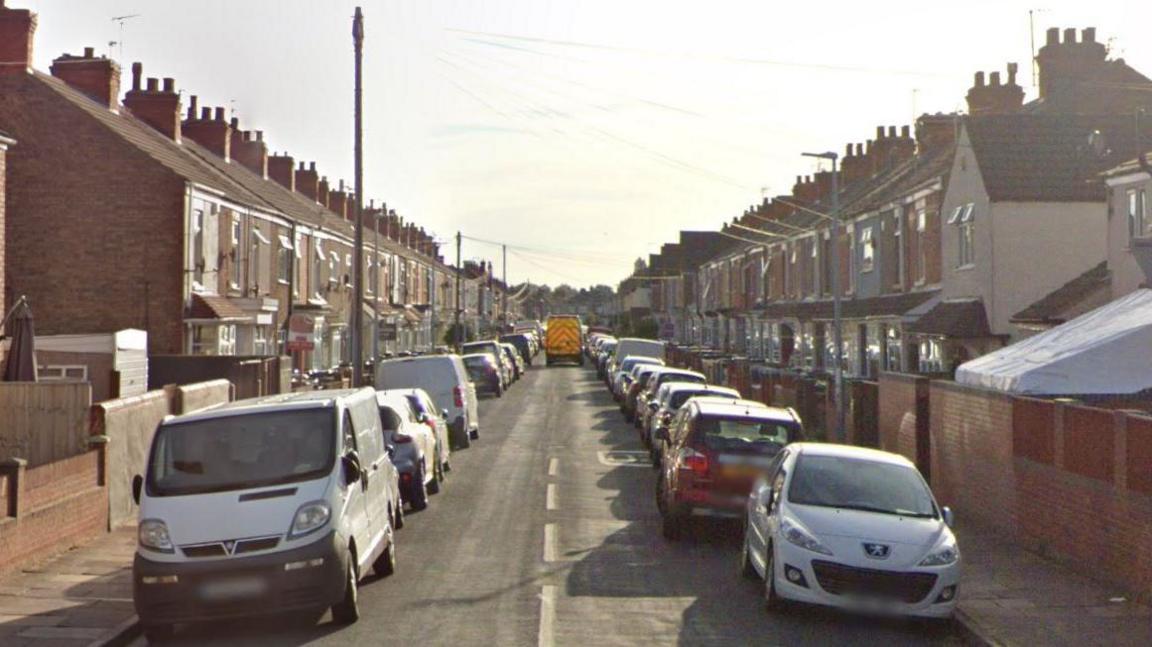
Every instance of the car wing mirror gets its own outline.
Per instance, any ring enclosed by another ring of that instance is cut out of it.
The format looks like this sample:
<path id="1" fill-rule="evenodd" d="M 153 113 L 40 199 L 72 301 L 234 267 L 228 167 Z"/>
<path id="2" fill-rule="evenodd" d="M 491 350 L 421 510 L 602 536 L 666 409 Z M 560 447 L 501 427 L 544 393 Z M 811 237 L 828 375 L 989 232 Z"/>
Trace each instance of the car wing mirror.
<path id="1" fill-rule="evenodd" d="M 385 449 L 389 459 L 393 459 L 395 456 L 395 451 L 396 449 L 394 445 L 388 444 Z"/>
<path id="2" fill-rule="evenodd" d="M 132 480 L 132 494 L 134 501 L 138 506 L 140 502 L 143 482 L 143 477 L 140 475 L 135 475 Z"/>
<path id="3" fill-rule="evenodd" d="M 948 527 L 953 527 L 954 523 L 954 514 L 950 507 L 946 506 L 942 506 L 941 512 L 943 520 Z"/>
<path id="4" fill-rule="evenodd" d="M 442 409 L 441 411 L 441 415 L 446 421 L 448 418 L 449 414 L 447 409 Z"/>

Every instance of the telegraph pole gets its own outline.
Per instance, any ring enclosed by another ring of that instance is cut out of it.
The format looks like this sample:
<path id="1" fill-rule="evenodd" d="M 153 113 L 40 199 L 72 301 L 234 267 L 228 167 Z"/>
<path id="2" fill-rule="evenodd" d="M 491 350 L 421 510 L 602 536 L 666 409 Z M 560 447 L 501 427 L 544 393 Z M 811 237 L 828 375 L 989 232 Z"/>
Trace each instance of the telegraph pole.
<path id="1" fill-rule="evenodd" d="M 502 247 L 502 279 L 504 286 L 502 301 L 502 305 L 504 328 L 501 332 L 506 332 L 508 323 L 508 304 L 507 300 L 508 294 L 507 271 L 507 246 L 505 243 Z"/>
<path id="2" fill-rule="evenodd" d="M 363 362 L 362 343 L 363 321 L 363 197 L 364 191 L 363 176 L 362 125 L 362 48 L 364 35 L 363 18 L 360 6 L 355 8 L 352 30 L 355 57 L 354 70 L 354 156 L 355 214 L 355 239 L 353 257 L 353 288 L 354 296 L 352 305 L 350 347 L 353 366 L 352 385 L 359 388 L 363 382 Z"/>
<path id="3" fill-rule="evenodd" d="M 462 233 L 458 231 L 456 237 L 456 284 L 455 307 L 454 332 L 456 351 L 458 354 L 462 348 L 463 338 L 463 332 L 461 326 L 461 308 L 462 304 L 461 293 L 461 279 L 462 275 L 461 258 Z"/>

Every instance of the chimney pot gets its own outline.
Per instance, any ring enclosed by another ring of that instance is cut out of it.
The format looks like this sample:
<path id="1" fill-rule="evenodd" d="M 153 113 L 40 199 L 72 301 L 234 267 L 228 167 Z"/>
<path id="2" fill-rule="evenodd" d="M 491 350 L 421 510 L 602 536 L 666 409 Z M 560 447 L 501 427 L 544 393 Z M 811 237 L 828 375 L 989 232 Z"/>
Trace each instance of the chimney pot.
<path id="1" fill-rule="evenodd" d="M 1059 28 L 1054 27 L 1047 29 L 1046 36 L 1046 45 L 1055 45 L 1059 43 Z"/>
<path id="2" fill-rule="evenodd" d="M 264 132 L 256 130 L 258 131 L 255 131 L 256 136 L 256 140 L 262 142 L 263 140 L 263 133 Z"/>
<path id="3" fill-rule="evenodd" d="M 239 129 L 238 118 L 233 116 L 230 120 L 230 125 L 232 129 L 237 130 Z"/>
<path id="4" fill-rule="evenodd" d="M 1066 28 L 1064 31 L 1064 35 L 1063 42 L 1067 44 L 1077 43 L 1077 34 L 1075 28 Z"/>
<path id="5" fill-rule="evenodd" d="M 166 93 L 175 93 L 175 86 L 174 79 L 170 77 L 163 78 L 163 91 Z"/>
<path id="6" fill-rule="evenodd" d="M 801 175 L 797 175 L 796 178 L 796 184 L 803 184 L 803 176 Z"/>
<path id="7" fill-rule="evenodd" d="M 985 84 L 985 75 L 983 71 L 977 71 L 974 76 L 974 87 L 983 87 Z"/>
<path id="8" fill-rule="evenodd" d="M 225 122 L 225 111 L 223 107 L 215 107 L 215 121 L 220 122 Z"/>
<path id="9" fill-rule="evenodd" d="M 852 157 L 853 155 L 853 146 L 850 142 L 846 145 L 845 154 L 845 158 Z"/>
<path id="10" fill-rule="evenodd" d="M 911 130 L 909 125 L 905 125 L 901 127 L 901 137 L 906 139 L 910 139 L 911 135 Z"/>
<path id="11" fill-rule="evenodd" d="M 993 86 L 997 86 L 997 87 L 1001 85 L 1001 79 L 999 71 L 995 71 L 990 73 L 990 85 Z"/>
<path id="12" fill-rule="evenodd" d="M 864 148 L 862 143 L 855 143 L 855 150 L 856 156 L 864 156 Z"/>
<path id="13" fill-rule="evenodd" d="M 191 95 L 190 100 L 190 104 L 188 110 L 188 120 L 193 120 L 196 118 L 196 114 L 198 110 L 198 95 Z"/>
<path id="14" fill-rule="evenodd" d="M 84 47 L 84 58 L 90 59 L 94 57 L 94 47 Z"/>
<path id="15" fill-rule="evenodd" d="M 889 126 L 888 131 L 888 137 L 893 138 L 897 137 L 897 130 L 896 126 Z"/>
<path id="16" fill-rule="evenodd" d="M 876 138 L 879 140 L 885 138 L 885 131 L 883 126 L 876 126 Z"/>
<path id="17" fill-rule="evenodd" d="M 211 121 L 211 109 L 212 108 L 208 107 L 201 108 L 200 119 L 203 121 Z"/>
<path id="18" fill-rule="evenodd" d="M 314 171 L 316 170 L 316 166 L 314 161 L 309 163 L 309 169 L 310 171 Z"/>
<path id="19" fill-rule="evenodd" d="M 139 62 L 133 62 L 132 67 L 133 83 L 132 90 L 137 91 L 141 90 L 140 84 L 142 73 L 142 64 Z"/>
<path id="20" fill-rule="evenodd" d="M 148 92 L 156 92 L 158 89 L 158 79 L 149 77 L 146 83 L 146 88 Z"/>
<path id="21" fill-rule="evenodd" d="M 1091 43 L 1095 42 L 1096 31 L 1096 27 L 1089 27 L 1082 30 L 1082 42 Z"/>
<path id="22" fill-rule="evenodd" d="M 1016 79 L 1018 72 L 1018 66 L 1016 62 L 1012 62 L 1007 64 L 1008 80 L 1008 85 L 1016 85 Z"/>

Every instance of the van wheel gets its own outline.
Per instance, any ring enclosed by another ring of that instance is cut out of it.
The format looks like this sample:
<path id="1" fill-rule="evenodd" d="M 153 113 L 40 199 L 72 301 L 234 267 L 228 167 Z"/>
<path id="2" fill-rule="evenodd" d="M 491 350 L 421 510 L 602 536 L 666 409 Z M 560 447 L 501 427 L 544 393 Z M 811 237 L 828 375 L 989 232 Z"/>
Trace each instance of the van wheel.
<path id="1" fill-rule="evenodd" d="M 479 430 L 480 429 L 477 428 L 470 430 L 469 435 L 470 440 L 478 440 L 479 438 Z"/>
<path id="2" fill-rule="evenodd" d="M 394 574 L 396 570 L 396 560 L 395 533 L 392 533 L 388 546 L 373 564 L 373 571 L 377 576 L 382 578 L 390 576 Z"/>
<path id="3" fill-rule="evenodd" d="M 411 488 L 411 497 L 409 502 L 412 509 L 418 511 L 426 509 L 428 505 L 428 490 L 424 480 L 424 471 L 422 467 L 413 477 Z"/>
<path id="4" fill-rule="evenodd" d="M 459 441 L 459 445 L 458 445 L 460 449 L 468 449 L 471 444 L 471 440 L 469 431 L 465 429 L 460 435 Z"/>
<path id="5" fill-rule="evenodd" d="M 405 524 L 403 505 L 402 501 L 398 501 L 393 516 L 395 520 L 394 526 L 396 530 L 402 529 Z"/>
<path id="6" fill-rule="evenodd" d="M 170 624 L 146 624 L 143 628 L 143 633 L 149 644 L 160 644 L 171 640 L 174 635 L 175 629 L 174 625 Z"/>
<path id="7" fill-rule="evenodd" d="M 669 541 L 676 541 L 682 538 L 684 529 L 684 522 L 679 518 L 672 514 L 666 514 L 662 520 L 662 534 L 665 539 Z"/>
<path id="8" fill-rule="evenodd" d="M 351 624 L 356 622 L 360 616 L 358 604 L 358 578 L 356 572 L 356 558 L 354 552 L 349 551 L 347 558 L 348 562 L 346 581 L 346 586 L 343 598 L 336 604 L 330 607 L 334 622 L 341 624 Z"/>

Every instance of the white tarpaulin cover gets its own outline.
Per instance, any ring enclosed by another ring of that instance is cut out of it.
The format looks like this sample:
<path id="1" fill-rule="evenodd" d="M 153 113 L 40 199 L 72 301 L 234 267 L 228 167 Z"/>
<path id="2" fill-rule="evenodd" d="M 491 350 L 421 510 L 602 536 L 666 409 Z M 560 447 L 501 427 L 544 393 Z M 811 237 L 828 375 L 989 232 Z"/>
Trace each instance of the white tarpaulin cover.
<path id="1" fill-rule="evenodd" d="M 1152 389 L 1152 290 L 1141 289 L 1052 329 L 961 365 L 955 374 L 958 383 L 1022 394 L 1051 395 L 1128 394 Z"/>

